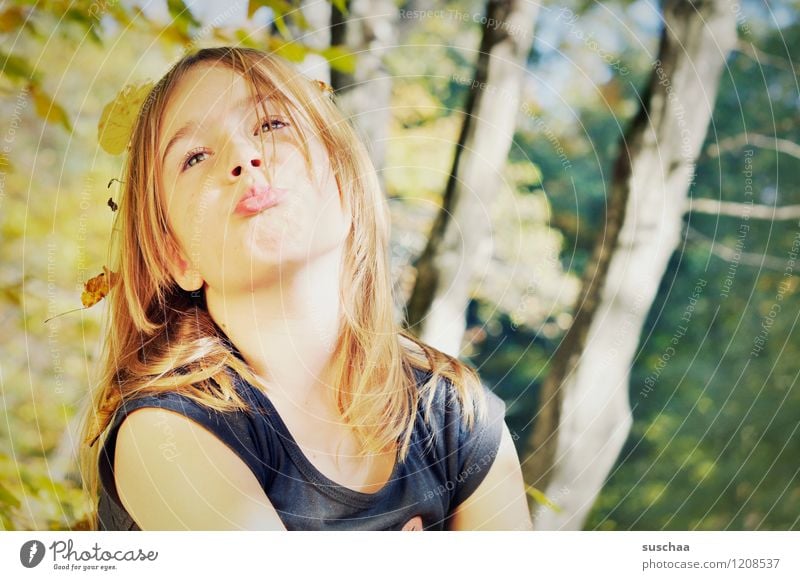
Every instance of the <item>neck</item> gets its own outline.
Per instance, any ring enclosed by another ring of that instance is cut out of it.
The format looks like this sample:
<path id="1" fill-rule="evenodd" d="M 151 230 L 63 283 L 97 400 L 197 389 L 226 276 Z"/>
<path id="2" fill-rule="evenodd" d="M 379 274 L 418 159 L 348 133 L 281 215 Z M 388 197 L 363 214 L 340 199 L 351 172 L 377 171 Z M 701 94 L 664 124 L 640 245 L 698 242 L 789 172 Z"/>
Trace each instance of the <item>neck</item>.
<path id="1" fill-rule="evenodd" d="M 335 362 L 332 356 L 340 328 L 341 311 L 339 296 L 341 249 L 322 255 L 298 268 L 284 270 L 272 283 L 237 293 L 220 293 L 210 287 L 206 287 L 206 301 L 210 315 L 237 349 L 254 372 L 274 389 L 274 394 L 288 399 L 301 408 L 316 408 L 335 409 Z"/>

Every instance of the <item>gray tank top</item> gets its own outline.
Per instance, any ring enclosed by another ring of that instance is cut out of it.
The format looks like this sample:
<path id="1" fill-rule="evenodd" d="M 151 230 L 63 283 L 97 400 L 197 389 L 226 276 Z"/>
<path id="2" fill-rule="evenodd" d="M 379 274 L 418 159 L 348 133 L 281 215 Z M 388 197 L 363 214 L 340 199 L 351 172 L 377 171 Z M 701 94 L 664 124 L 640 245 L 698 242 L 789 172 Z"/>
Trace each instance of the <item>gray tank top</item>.
<path id="1" fill-rule="evenodd" d="M 424 421 L 422 399 L 408 455 L 404 463 L 397 462 L 389 481 L 376 493 L 364 493 L 339 485 L 320 472 L 304 455 L 270 400 L 262 391 L 236 376 L 235 387 L 253 411 L 217 412 L 176 393 L 152 395 L 126 401 L 115 414 L 99 458 L 100 485 L 98 513 L 99 530 L 140 530 L 123 506 L 116 491 L 113 472 L 115 447 L 118 430 L 125 417 L 133 410 L 144 407 L 160 407 L 178 412 L 202 425 L 230 447 L 252 471 L 288 530 L 447 530 L 452 511 L 475 491 L 492 465 L 500 443 L 506 409 L 505 402 L 484 385 L 489 405 L 488 421 L 476 423 L 474 430 L 463 429 L 457 397 L 451 381 L 441 377 L 433 402 L 430 425 Z M 420 386 L 430 377 L 430 371 L 414 370 Z"/>

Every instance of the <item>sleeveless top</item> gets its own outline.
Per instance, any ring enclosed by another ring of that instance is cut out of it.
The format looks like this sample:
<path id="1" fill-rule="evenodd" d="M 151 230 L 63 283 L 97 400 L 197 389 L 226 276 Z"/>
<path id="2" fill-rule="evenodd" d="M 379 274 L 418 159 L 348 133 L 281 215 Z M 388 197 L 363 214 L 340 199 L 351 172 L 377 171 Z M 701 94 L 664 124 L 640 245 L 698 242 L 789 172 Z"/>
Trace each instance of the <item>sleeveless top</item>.
<path id="1" fill-rule="evenodd" d="M 128 413 L 143 407 L 158 407 L 178 412 L 203 426 L 231 448 L 252 471 L 287 530 L 447 530 L 452 511 L 473 493 L 485 477 L 495 458 L 501 439 L 506 409 L 504 401 L 484 385 L 488 406 L 488 421 L 476 421 L 472 431 L 461 425 L 461 409 L 452 381 L 440 376 L 431 410 L 431 423 L 426 423 L 423 416 L 425 402 L 421 397 L 408 455 L 404 462 L 395 461 L 395 468 L 387 483 L 375 493 L 364 493 L 339 485 L 320 472 L 303 453 L 267 396 L 234 373 L 234 385 L 252 411 L 221 412 L 207 408 L 173 391 L 126 400 L 115 413 L 99 456 L 100 484 L 98 510 L 99 530 L 141 530 L 121 504 L 114 481 L 114 457 L 118 430 Z M 419 386 L 430 378 L 431 372 L 414 369 Z"/>

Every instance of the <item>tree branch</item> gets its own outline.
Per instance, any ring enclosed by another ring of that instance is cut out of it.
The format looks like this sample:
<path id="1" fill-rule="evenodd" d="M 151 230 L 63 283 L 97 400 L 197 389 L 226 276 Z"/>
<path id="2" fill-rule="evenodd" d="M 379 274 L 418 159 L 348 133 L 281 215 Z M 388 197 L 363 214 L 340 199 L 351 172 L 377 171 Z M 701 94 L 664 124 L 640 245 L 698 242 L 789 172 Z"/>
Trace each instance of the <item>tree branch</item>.
<path id="1" fill-rule="evenodd" d="M 706 153 L 711 157 L 719 157 L 720 153 L 738 149 L 745 145 L 750 145 L 764 149 L 781 153 L 800 159 L 800 145 L 790 140 L 756 133 L 742 133 L 722 139 L 715 143 L 710 144 L 706 149 Z"/>
<path id="2" fill-rule="evenodd" d="M 707 198 L 689 198 L 686 203 L 685 211 L 690 212 L 720 215 L 743 218 L 763 219 L 777 221 L 800 219 L 800 205 L 774 206 L 735 202 L 730 202 Z"/>
<path id="3" fill-rule="evenodd" d="M 795 75 L 800 75 L 800 70 L 796 69 L 789 60 L 783 57 L 764 52 L 753 44 L 741 40 L 737 43 L 736 50 L 752 59 L 760 65 L 763 63 L 785 70 Z"/>
<path id="4" fill-rule="evenodd" d="M 747 252 L 738 252 L 734 249 L 710 238 L 706 236 L 690 226 L 687 227 L 686 239 L 692 241 L 699 241 L 704 243 L 709 246 L 712 254 L 728 262 L 732 262 L 782 272 L 785 270 L 786 264 L 785 260 L 770 255 Z"/>

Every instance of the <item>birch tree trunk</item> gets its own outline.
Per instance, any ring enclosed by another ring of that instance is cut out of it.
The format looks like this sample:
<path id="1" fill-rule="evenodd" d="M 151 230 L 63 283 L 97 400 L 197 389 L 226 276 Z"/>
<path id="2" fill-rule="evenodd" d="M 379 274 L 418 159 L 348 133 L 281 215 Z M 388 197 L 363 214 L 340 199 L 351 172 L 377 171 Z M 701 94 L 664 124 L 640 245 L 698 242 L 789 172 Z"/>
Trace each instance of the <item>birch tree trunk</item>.
<path id="1" fill-rule="evenodd" d="M 331 84 L 336 91 L 338 104 L 352 120 L 368 148 L 372 160 L 378 172 L 379 182 L 383 185 L 383 168 L 385 164 L 385 153 L 391 114 L 390 100 L 393 80 L 383 64 L 383 54 L 396 45 L 399 11 L 393 0 L 347 0 L 347 18 L 333 5 L 331 19 L 331 45 L 344 45 L 357 56 L 357 65 L 354 73 L 350 74 L 335 70 L 331 70 Z"/>
<path id="2" fill-rule="evenodd" d="M 650 80 L 641 102 L 645 103 L 623 139 L 613 174 L 606 222 L 584 276 L 573 323 L 557 351 L 541 392 L 539 414 L 531 439 L 532 456 L 523 465 L 526 480 L 562 508 L 559 513 L 541 504 L 532 513 L 536 530 L 580 530 L 628 435 L 632 421 L 629 397 L 629 373 L 642 328 L 670 258 L 679 243 L 682 220 L 695 163 L 707 131 L 717 93 L 720 75 L 728 54 L 736 42 L 735 16 L 726 1 L 667 0 L 664 5 L 664 30 Z"/>
<path id="3" fill-rule="evenodd" d="M 331 46 L 331 27 L 330 29 L 332 7 L 329 2 L 317 0 L 302 0 L 299 5 L 299 9 L 308 25 L 308 29 L 301 29 L 290 19 L 286 26 L 293 32 L 295 38 L 305 46 L 318 50 L 322 50 Z M 330 83 L 330 68 L 328 62 L 323 56 L 311 53 L 301 63 L 297 63 L 297 68 L 308 77 Z"/>
<path id="4" fill-rule="evenodd" d="M 496 195 L 501 172 L 507 158 L 514 131 L 526 61 L 531 45 L 538 4 L 526 0 L 489 0 L 485 17 L 490 26 L 485 25 L 474 79 L 468 79 L 471 87 L 453 166 L 443 199 L 443 205 L 436 217 L 426 247 L 416 262 L 417 277 L 408 301 L 404 326 L 425 342 L 453 356 L 458 356 L 466 326 L 466 314 L 474 271 L 484 270 L 492 252 L 490 209 Z"/>

